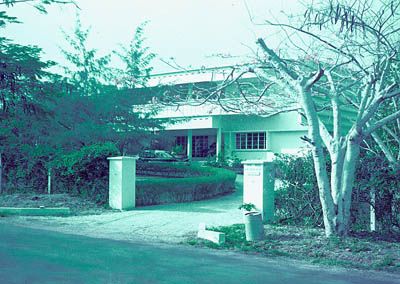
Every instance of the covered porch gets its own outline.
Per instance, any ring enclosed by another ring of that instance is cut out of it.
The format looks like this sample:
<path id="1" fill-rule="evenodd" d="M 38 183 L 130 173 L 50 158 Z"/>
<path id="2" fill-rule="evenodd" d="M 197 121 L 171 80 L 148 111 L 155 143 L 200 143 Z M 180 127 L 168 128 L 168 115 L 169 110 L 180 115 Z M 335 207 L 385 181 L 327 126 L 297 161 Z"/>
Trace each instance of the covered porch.
<path id="1" fill-rule="evenodd" d="M 180 153 L 187 156 L 191 160 L 203 160 L 209 157 L 215 157 L 217 160 L 222 154 L 224 141 L 223 140 L 222 132 L 221 128 L 210 128 L 208 129 L 196 129 L 174 130 L 169 130 L 165 132 L 173 142 L 175 147 L 179 147 L 182 152 Z"/>

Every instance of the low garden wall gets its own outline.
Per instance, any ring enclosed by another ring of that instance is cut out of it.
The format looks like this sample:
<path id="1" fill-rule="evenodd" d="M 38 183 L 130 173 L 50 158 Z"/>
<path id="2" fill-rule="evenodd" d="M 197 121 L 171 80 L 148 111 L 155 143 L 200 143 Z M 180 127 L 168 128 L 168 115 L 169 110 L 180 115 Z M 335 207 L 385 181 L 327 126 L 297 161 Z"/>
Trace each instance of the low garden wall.
<path id="1" fill-rule="evenodd" d="M 177 203 L 208 199 L 223 194 L 233 192 L 236 174 L 226 169 L 188 165 L 181 165 L 169 163 L 144 163 L 137 165 L 136 171 L 137 175 L 155 176 L 159 178 L 140 180 L 136 180 L 136 205 L 139 206 L 172 203 Z"/>

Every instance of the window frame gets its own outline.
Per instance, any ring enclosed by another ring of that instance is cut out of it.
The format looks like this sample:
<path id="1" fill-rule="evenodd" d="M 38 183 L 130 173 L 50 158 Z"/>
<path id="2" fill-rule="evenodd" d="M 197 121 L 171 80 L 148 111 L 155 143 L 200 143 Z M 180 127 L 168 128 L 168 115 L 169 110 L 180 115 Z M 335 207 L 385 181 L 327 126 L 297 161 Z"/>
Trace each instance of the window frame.
<path id="1" fill-rule="evenodd" d="M 265 131 L 243 131 L 239 132 L 235 132 L 235 150 L 257 151 L 262 151 L 267 150 L 267 132 Z"/>

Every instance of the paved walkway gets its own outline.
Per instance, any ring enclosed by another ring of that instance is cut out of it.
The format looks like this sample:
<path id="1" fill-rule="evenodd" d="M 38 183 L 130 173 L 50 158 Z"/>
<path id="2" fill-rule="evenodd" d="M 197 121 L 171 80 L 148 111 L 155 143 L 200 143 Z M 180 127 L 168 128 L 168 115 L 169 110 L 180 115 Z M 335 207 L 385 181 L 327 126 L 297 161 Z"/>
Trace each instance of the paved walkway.
<path id="1" fill-rule="evenodd" d="M 242 213 L 238 208 L 242 203 L 243 175 L 238 175 L 236 182 L 236 191 L 232 194 L 209 200 L 195 202 L 142 207 L 136 209 L 131 211 L 119 212 L 112 212 L 99 215 L 64 217 L 31 217 L 25 216 L 4 218 L 0 218 L 0 223 L 9 222 L 13 224 L 36 228 L 44 229 L 102 238 L 109 238 L 117 240 L 142 241 L 178 243 L 184 240 L 187 235 L 197 231 L 199 223 L 204 222 L 208 226 L 216 226 L 236 224 L 242 222 Z"/>

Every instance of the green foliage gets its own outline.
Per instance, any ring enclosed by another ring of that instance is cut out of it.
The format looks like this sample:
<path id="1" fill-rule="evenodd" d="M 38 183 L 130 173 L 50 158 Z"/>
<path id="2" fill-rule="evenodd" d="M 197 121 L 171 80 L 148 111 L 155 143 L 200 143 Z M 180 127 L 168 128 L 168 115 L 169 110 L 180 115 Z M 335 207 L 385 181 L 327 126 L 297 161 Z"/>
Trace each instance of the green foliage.
<path id="1" fill-rule="evenodd" d="M 75 1 L 71 0 L 1 0 L 0 2 L 0 7 L 2 6 L 1 5 L 5 5 L 7 7 L 11 7 L 19 3 L 28 3 L 42 13 L 47 13 L 46 6 L 53 4 L 75 4 Z"/>
<path id="2" fill-rule="evenodd" d="M 42 190 L 42 185 L 46 176 L 46 163 L 54 145 L 48 143 L 48 137 L 49 131 L 52 127 L 50 106 L 52 102 L 48 80 L 52 75 L 45 70 L 54 63 L 41 60 L 41 49 L 37 47 L 19 45 L 6 38 L 0 38 L 0 153 L 2 154 L 4 183 L 8 189 L 18 188 L 22 190 L 33 187 L 38 191 Z M 7 18 L 3 12 L 1 16 L 2 21 L 16 22 L 15 18 Z M 0 186 L 0 191 L 4 191 L 4 188 Z"/>
<path id="3" fill-rule="evenodd" d="M 400 186 L 400 168 L 389 164 L 384 155 L 370 152 L 362 151 L 360 156 L 360 160 L 358 164 L 354 189 L 352 195 L 351 217 L 352 227 L 353 230 L 367 230 L 369 227 L 369 214 L 370 196 L 371 190 L 375 190 L 376 198 L 375 208 L 378 226 L 378 230 L 382 231 L 386 233 L 395 229 L 399 232 L 400 224 L 400 193 L 398 189 Z M 276 178 L 281 185 L 275 193 L 276 213 L 281 223 L 294 224 L 312 226 L 322 226 L 322 212 L 318 196 L 319 196 L 317 183 L 315 178 L 313 161 L 311 155 L 303 157 L 299 157 L 288 155 L 279 155 L 277 159 L 277 171 Z"/>
<path id="4" fill-rule="evenodd" d="M 235 157 L 231 157 L 227 158 L 222 154 L 217 159 L 214 157 L 208 157 L 207 162 L 206 160 L 206 165 L 213 167 L 229 169 L 238 173 L 243 173 L 243 166 L 242 162 L 239 158 Z"/>
<path id="5" fill-rule="evenodd" d="M 301 225 L 318 226 L 322 226 L 322 211 L 320 203 L 317 182 L 315 177 L 313 161 L 310 153 L 306 157 L 301 157 L 290 155 L 278 155 L 276 161 L 276 179 L 279 181 L 275 184 L 281 184 L 275 193 L 276 216 L 278 217 L 278 222 L 288 224 L 297 224 Z"/>
<path id="6" fill-rule="evenodd" d="M 233 224 L 235 225 L 209 228 L 211 230 L 221 232 L 225 234 L 225 243 L 220 245 L 204 240 L 193 237 L 188 239 L 188 244 L 196 246 L 203 246 L 215 249 L 235 250 L 246 253 L 254 253 L 259 256 L 272 257 L 278 257 L 282 256 L 289 257 L 293 259 L 332 266 L 340 266 L 370 270 L 371 269 L 382 269 L 395 272 L 399 270 L 399 244 L 397 240 L 392 240 L 391 242 L 372 240 L 359 237 L 337 238 L 339 237 L 327 238 L 323 237 L 324 233 L 322 229 L 314 229 L 297 226 L 265 225 L 265 240 L 258 242 L 250 242 L 245 239 L 245 224 Z"/>
<path id="7" fill-rule="evenodd" d="M 360 161 L 356 176 L 355 196 L 353 198 L 355 201 L 362 202 L 367 205 L 370 204 L 370 196 L 371 190 L 375 192 L 375 211 L 378 225 L 378 229 L 388 232 L 396 228 L 398 232 L 400 228 L 400 194 L 399 190 L 400 186 L 400 167 L 397 165 L 391 165 L 382 153 L 362 152 Z M 368 226 L 369 220 L 368 215 L 366 216 L 359 216 L 359 220 L 355 220 L 359 223 L 364 224 L 364 228 Z M 357 207 L 353 206 L 353 207 L 356 212 Z"/>
<path id="8" fill-rule="evenodd" d="M 175 145 L 172 149 L 172 154 L 177 155 L 181 155 L 185 153 L 184 149 L 183 149 L 182 145 Z"/>
<path id="9" fill-rule="evenodd" d="M 151 61 L 155 58 L 155 54 L 149 51 L 149 48 L 144 46 L 145 40 L 144 33 L 144 29 L 148 22 L 145 22 L 138 26 L 134 34 L 133 38 L 128 47 L 122 47 L 122 52 L 115 52 L 123 62 L 125 66 L 124 70 L 119 70 L 118 78 L 116 84 L 128 88 L 142 87 L 145 86 L 151 72 L 153 68 L 150 65 Z"/>
<path id="10" fill-rule="evenodd" d="M 78 95 L 87 96 L 99 94 L 101 91 L 100 84 L 110 80 L 111 76 L 111 71 L 109 67 L 110 55 L 102 56 L 98 56 L 96 49 L 89 48 L 87 43 L 90 31 L 90 29 L 82 27 L 81 22 L 77 16 L 75 31 L 72 37 L 64 32 L 64 35 L 72 51 L 62 50 L 62 52 L 67 60 L 72 66 L 65 69 L 66 74 L 70 76 L 69 83 L 73 85 Z"/>
<path id="11" fill-rule="evenodd" d="M 104 156 L 109 157 L 113 155 L 117 155 L 119 152 L 117 148 L 113 143 L 108 142 L 103 144 L 98 143 L 88 146 L 84 146 L 77 151 L 72 152 L 65 155 L 51 162 L 51 168 L 57 169 L 58 168 L 65 168 L 67 169 L 66 173 L 74 173 L 73 167 L 77 165 L 85 162 L 85 160 L 89 160 Z"/>
<path id="12" fill-rule="evenodd" d="M 119 155 L 117 147 L 112 143 L 105 143 L 103 144 L 94 144 L 89 146 L 85 146 L 76 151 L 74 151 L 61 157 L 52 163 L 54 176 L 54 192 L 78 194 L 84 197 L 92 199 L 98 203 L 105 204 L 108 199 L 108 174 L 109 174 L 107 157 Z"/>
<path id="13" fill-rule="evenodd" d="M 201 167 L 188 164 L 161 163 L 145 162 L 138 162 L 136 166 L 136 174 L 144 176 L 155 176 L 173 178 L 193 177 L 195 176 L 206 175 L 207 171 L 204 170 L 206 169 Z"/>
<path id="14" fill-rule="evenodd" d="M 112 142 L 116 144 L 122 153 L 137 153 L 150 139 L 149 129 L 160 128 L 158 120 L 150 119 L 151 113 L 144 115 L 134 111 L 133 104 L 138 103 L 143 103 L 142 97 L 146 97 L 140 90 L 120 90 L 113 86 L 103 85 L 111 80 L 112 72 L 108 66 L 111 55 L 99 57 L 96 50 L 88 48 L 87 43 L 90 30 L 82 27 L 78 17 L 73 36 L 64 35 L 72 48 L 71 52 L 63 51 L 67 60 L 72 64 L 72 68 L 66 68 L 67 73 L 70 77 L 68 81 L 71 88 L 67 95 L 62 96 L 58 105 L 54 111 L 59 117 L 59 121 L 68 131 L 60 135 L 64 141 L 74 141 L 83 145 L 87 145 L 99 142 Z M 134 64 L 140 64 L 140 57 L 135 62 L 131 62 L 131 68 L 134 68 Z M 139 30 L 141 36 L 143 31 Z"/>
<path id="15" fill-rule="evenodd" d="M 136 203 L 139 205 L 148 205 L 179 202 L 187 202 L 195 200 L 201 200 L 206 199 L 233 191 L 236 174 L 227 170 L 207 167 L 180 165 L 161 163 L 145 163 L 142 167 L 149 167 L 158 173 L 160 168 L 168 169 L 163 172 L 173 172 L 175 177 L 179 171 L 181 177 L 183 175 L 187 177 L 173 178 L 151 178 L 137 181 L 137 186 Z"/>
<path id="16" fill-rule="evenodd" d="M 117 145 L 121 153 L 136 153 L 146 145 L 150 141 L 152 134 L 147 130 L 159 127 L 158 120 L 152 119 L 148 116 L 142 116 L 133 110 L 132 104 L 135 100 L 135 93 L 125 94 L 120 94 L 119 91 L 110 87 L 108 94 L 101 94 L 90 96 L 70 96 L 66 95 L 60 98 L 58 103 L 53 110 L 59 123 L 58 127 L 61 131 L 52 139 L 57 140 L 64 145 L 64 149 L 73 149 L 85 145 L 103 142 L 112 142 Z"/>
<path id="17" fill-rule="evenodd" d="M 4 27 L 7 23 L 21 23 L 16 19 L 18 18 L 7 15 L 5 11 L 0 11 L 0 28 Z"/>
<path id="18" fill-rule="evenodd" d="M 399 267 L 399 265 L 396 261 L 394 257 L 390 255 L 386 255 L 383 259 L 373 265 L 373 268 L 378 269 L 380 269 L 388 267 L 395 266 Z"/>
<path id="19" fill-rule="evenodd" d="M 238 209 L 242 209 L 249 212 L 256 209 L 255 205 L 251 203 L 245 203 L 241 205 L 238 208 Z"/>
<path id="20" fill-rule="evenodd" d="M 108 168 L 106 156 L 138 152 L 151 138 L 149 129 L 160 128 L 157 120 L 150 119 L 151 114 L 143 115 L 134 111 L 133 104 L 146 97 L 143 90 L 119 90 L 115 87 L 104 85 L 110 74 L 108 67 L 109 56 L 99 57 L 96 50 L 86 47 L 90 30 L 82 28 L 79 19 L 73 36 L 66 36 L 73 50 L 63 52 L 74 68 L 67 70 L 70 78 L 66 79 L 47 71 L 55 63 L 41 60 L 41 49 L 37 47 L 19 45 L 6 38 L 0 37 L 0 152 L 3 164 L 1 192 L 29 191 L 46 192 L 48 170 L 53 169 L 53 191 L 80 193 L 105 202 L 102 195 L 107 187 Z M 4 28 L 6 23 L 18 22 L 16 18 L 10 17 L 4 12 L 0 12 L 0 28 Z"/>

